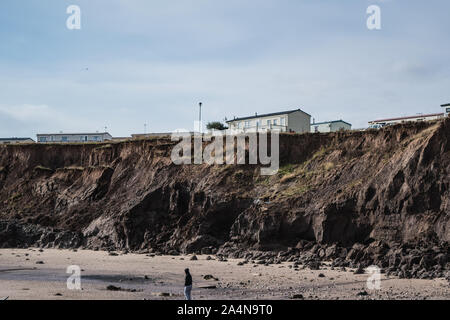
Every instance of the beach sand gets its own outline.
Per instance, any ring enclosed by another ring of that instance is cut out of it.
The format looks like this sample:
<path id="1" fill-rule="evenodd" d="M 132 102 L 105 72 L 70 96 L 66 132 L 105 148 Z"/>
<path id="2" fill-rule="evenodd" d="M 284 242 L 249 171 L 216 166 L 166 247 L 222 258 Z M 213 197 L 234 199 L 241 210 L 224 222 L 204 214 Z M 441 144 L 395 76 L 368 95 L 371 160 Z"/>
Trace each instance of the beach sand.
<path id="1" fill-rule="evenodd" d="M 0 249 L 0 298 L 7 297 L 11 299 L 85 299 L 89 300 L 102 299 L 134 299 L 138 300 L 171 299 L 183 299 L 184 269 L 189 268 L 193 277 L 194 285 L 192 293 L 194 300 L 220 299 L 248 300 L 263 299 L 282 299 L 303 298 L 307 300 L 328 299 L 450 299 L 450 283 L 444 279 L 423 280 L 413 279 L 399 279 L 381 274 L 380 289 L 370 290 L 367 285 L 368 274 L 354 274 L 354 270 L 348 268 L 347 271 L 332 270 L 330 266 L 325 266 L 318 270 L 301 269 L 297 271 L 290 267 L 293 263 L 285 263 L 266 266 L 252 264 L 238 265 L 241 260 L 233 259 L 223 262 L 216 260 L 214 256 L 208 261 L 206 255 L 198 255 L 196 261 L 190 261 L 191 256 L 153 256 L 142 254 L 119 254 L 115 256 L 103 251 L 43 249 L 41 253 L 37 247 L 27 249 Z M 81 271 L 81 290 L 68 290 L 67 279 L 72 275 L 67 272 L 67 267 L 72 265 L 79 266 Z M 120 291 L 106 290 L 109 285 L 120 287 Z M 213 279 L 205 280 L 204 275 L 213 275 Z"/>

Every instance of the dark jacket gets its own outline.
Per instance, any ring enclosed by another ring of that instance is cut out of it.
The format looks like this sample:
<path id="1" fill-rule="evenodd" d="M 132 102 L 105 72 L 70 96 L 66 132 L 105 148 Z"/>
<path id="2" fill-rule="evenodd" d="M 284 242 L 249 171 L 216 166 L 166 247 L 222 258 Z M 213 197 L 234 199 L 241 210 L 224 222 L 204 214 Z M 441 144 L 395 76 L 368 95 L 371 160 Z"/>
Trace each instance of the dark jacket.
<path id="1" fill-rule="evenodd" d="M 192 276 L 190 274 L 186 274 L 185 281 L 185 286 L 191 286 L 192 284 Z"/>

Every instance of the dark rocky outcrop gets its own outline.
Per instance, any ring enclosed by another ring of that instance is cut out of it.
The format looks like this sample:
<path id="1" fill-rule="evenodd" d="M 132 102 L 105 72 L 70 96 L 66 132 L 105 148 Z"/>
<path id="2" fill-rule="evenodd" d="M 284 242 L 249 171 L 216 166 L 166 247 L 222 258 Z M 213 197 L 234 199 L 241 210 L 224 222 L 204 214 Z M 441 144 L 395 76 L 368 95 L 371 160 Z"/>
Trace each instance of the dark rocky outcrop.
<path id="1" fill-rule="evenodd" d="M 82 233 L 59 230 L 53 228 L 40 226 L 33 224 L 22 223 L 16 220 L 4 221 L 6 220 L 0 220 L 0 247 L 7 248 L 25 248 L 31 246 L 58 248 L 65 249 L 72 248 L 76 248 L 82 245 L 83 241 L 83 237 Z"/>

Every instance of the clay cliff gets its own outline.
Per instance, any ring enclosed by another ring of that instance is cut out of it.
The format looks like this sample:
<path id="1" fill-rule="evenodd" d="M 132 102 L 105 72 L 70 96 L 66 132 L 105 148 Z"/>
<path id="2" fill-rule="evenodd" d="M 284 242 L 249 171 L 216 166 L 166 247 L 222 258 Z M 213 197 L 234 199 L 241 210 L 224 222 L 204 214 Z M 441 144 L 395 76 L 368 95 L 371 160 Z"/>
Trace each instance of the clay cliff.
<path id="1" fill-rule="evenodd" d="M 403 124 L 379 130 L 322 134 L 284 134 L 280 136 L 280 170 L 275 176 L 261 176 L 258 165 L 174 165 L 169 157 L 176 143 L 164 138 L 97 144 L 33 144 L 0 146 L 0 247 L 20 247 L 34 245 L 52 247 L 82 247 L 94 249 L 152 251 L 174 254 L 185 252 L 215 253 L 225 257 L 229 255 L 263 260 L 265 264 L 288 260 L 316 265 L 323 259 L 333 259 L 335 266 L 367 265 L 375 263 L 400 276 L 430 277 L 443 275 L 449 269 L 450 211 L 450 119 L 441 122 Z"/>

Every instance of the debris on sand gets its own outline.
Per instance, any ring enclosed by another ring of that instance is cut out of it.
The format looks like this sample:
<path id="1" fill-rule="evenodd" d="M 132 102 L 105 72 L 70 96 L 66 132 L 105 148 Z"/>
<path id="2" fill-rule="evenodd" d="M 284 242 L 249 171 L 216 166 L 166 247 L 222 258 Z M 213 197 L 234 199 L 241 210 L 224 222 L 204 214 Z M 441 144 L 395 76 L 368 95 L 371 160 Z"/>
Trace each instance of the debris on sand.
<path id="1" fill-rule="evenodd" d="M 174 250 L 170 250 L 168 253 L 168 255 L 175 256 L 179 256 L 180 254 L 178 251 Z"/>
<path id="2" fill-rule="evenodd" d="M 360 264 L 356 270 L 355 270 L 354 274 L 364 274 L 365 272 L 361 265 Z"/>
<path id="3" fill-rule="evenodd" d="M 152 295 L 154 296 L 165 297 L 169 297 L 173 295 L 171 293 L 163 292 L 153 292 Z"/>
<path id="4" fill-rule="evenodd" d="M 117 291 L 134 292 L 140 292 L 144 290 L 131 289 L 127 289 L 119 287 L 112 285 L 108 285 L 106 289 L 106 290 L 111 291 Z"/>
<path id="5" fill-rule="evenodd" d="M 217 258 L 219 262 L 227 262 L 228 260 L 222 255 L 218 255 Z"/>
<path id="6" fill-rule="evenodd" d="M 117 287 L 113 285 L 108 285 L 106 289 L 109 291 L 119 291 L 122 289 L 119 287 Z"/>
<path id="7" fill-rule="evenodd" d="M 206 285 L 204 286 L 200 286 L 197 288 L 202 289 L 215 289 L 218 287 L 215 285 Z"/>
<path id="8" fill-rule="evenodd" d="M 313 260 L 315 261 L 311 261 L 307 263 L 306 264 L 305 266 L 309 268 L 311 270 L 320 270 L 320 263 L 321 265 L 320 261 L 319 261 Z"/>
<path id="9" fill-rule="evenodd" d="M 218 281 L 220 280 L 212 275 L 208 274 L 209 275 L 206 275 L 202 278 L 205 280 L 211 280 Z"/>

